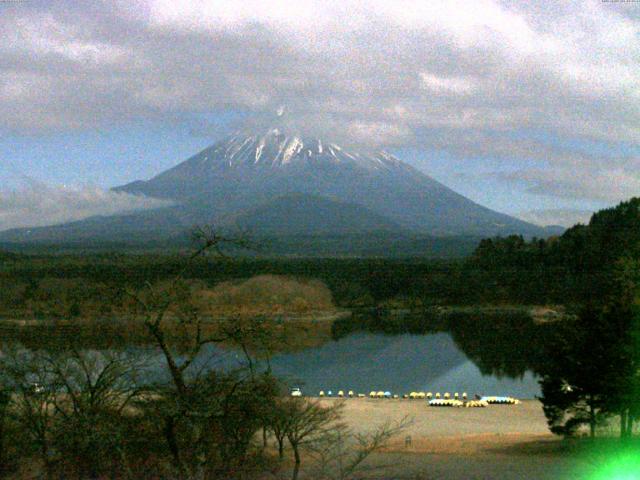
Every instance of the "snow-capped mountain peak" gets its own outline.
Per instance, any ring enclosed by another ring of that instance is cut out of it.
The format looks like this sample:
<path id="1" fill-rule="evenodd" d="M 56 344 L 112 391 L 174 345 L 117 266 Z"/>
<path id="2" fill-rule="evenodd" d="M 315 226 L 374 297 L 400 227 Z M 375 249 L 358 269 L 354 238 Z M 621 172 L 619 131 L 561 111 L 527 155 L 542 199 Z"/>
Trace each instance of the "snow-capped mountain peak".
<path id="1" fill-rule="evenodd" d="M 385 151 L 347 147 L 330 140 L 303 136 L 294 129 L 275 121 L 272 127 L 256 132 L 240 132 L 223 139 L 176 166 L 147 181 L 131 183 L 116 190 L 174 200 L 178 203 L 192 222 L 215 222 L 255 209 L 284 196 L 288 203 L 302 202 L 301 198 L 308 196 L 325 200 L 355 204 L 387 219 L 400 228 L 440 235 L 453 234 L 497 234 L 532 231 L 530 225 L 505 215 L 494 212 L 467 199 Z M 313 207 L 309 206 L 309 215 L 313 215 Z"/>
<path id="2" fill-rule="evenodd" d="M 299 135 L 289 135 L 280 128 L 274 126 L 261 135 L 250 135 L 239 133 L 230 136 L 220 141 L 191 159 L 187 163 L 197 162 L 203 165 L 209 165 L 212 169 L 220 168 L 257 166 L 278 168 L 297 165 L 307 165 L 329 163 L 350 165 L 370 170 L 391 169 L 405 165 L 392 155 L 384 151 L 370 152 L 359 152 L 342 147 L 334 143 L 315 138 L 304 138 Z"/>
<path id="3" fill-rule="evenodd" d="M 160 236 L 182 234 L 194 225 L 244 225 L 268 235 L 337 235 L 385 231 L 403 236 L 416 234 L 494 236 L 515 233 L 543 236 L 545 230 L 478 205 L 386 152 L 348 147 L 326 139 L 303 136 L 284 121 L 274 120 L 271 128 L 231 135 L 172 168 L 148 180 L 136 181 L 113 190 L 171 200 L 172 206 L 131 216 L 111 219 L 94 219 L 78 226 L 60 227 L 67 233 L 85 238 L 102 235 L 109 239 L 156 238 Z M 59 238 L 54 228 L 40 238 Z"/>

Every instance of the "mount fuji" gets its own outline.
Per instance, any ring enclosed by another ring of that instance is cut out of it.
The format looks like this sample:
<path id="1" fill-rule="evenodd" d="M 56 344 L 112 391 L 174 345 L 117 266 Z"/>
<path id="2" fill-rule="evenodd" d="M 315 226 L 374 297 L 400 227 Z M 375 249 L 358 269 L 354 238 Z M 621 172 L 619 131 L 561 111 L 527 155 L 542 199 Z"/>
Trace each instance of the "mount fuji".
<path id="1" fill-rule="evenodd" d="M 348 149 L 331 142 L 287 134 L 282 128 L 270 128 L 260 134 L 235 134 L 216 143 L 174 167 L 146 181 L 137 181 L 113 189 L 117 191 L 169 200 L 173 202 L 172 206 L 112 217 L 95 217 L 63 225 L 1 232 L 0 240 L 15 242 L 34 241 L 75 242 L 104 240 L 130 242 L 177 237 L 196 224 L 214 224 L 224 228 L 241 227 L 259 235 L 281 236 L 286 235 L 369 235 L 373 232 L 402 235 L 455 236 L 489 236 L 515 234 L 544 237 L 550 234 L 547 230 L 477 204 L 452 190 L 385 151 Z"/>

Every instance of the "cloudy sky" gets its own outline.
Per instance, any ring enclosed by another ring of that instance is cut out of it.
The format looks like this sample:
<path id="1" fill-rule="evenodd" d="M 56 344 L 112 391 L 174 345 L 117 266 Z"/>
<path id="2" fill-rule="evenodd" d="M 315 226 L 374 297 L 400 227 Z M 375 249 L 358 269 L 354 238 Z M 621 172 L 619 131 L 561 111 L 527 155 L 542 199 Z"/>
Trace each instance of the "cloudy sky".
<path id="1" fill-rule="evenodd" d="M 106 192 L 109 187 L 154 175 L 184 159 L 247 122 L 261 123 L 285 104 L 289 118 L 301 131 L 344 143 L 384 148 L 480 204 L 538 222 L 567 224 L 588 218 L 589 212 L 640 193 L 640 2 L 601 1 L 449 0 L 412 1 L 398 0 L 219 0 L 180 2 L 169 0 L 110 0 L 74 1 L 0 0 L 0 229 L 80 218 L 84 215 L 155 206 L 151 200 Z"/>

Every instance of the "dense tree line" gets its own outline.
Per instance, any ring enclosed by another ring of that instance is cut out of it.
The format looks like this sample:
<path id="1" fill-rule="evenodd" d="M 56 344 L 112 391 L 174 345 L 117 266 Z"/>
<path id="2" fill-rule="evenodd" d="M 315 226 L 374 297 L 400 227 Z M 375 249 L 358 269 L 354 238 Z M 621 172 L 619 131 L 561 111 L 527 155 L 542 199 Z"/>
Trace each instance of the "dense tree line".
<path id="1" fill-rule="evenodd" d="M 489 298 L 493 289 L 496 298 L 502 297 L 517 302 L 541 304 L 550 303 L 572 303 L 578 305 L 590 300 L 615 293 L 615 287 L 611 280 L 612 269 L 618 260 L 625 258 L 640 259 L 640 198 L 634 198 L 613 208 L 605 209 L 595 213 L 588 225 L 577 225 L 567 230 L 562 236 L 526 241 L 520 236 L 482 240 L 472 256 L 466 261 L 464 269 L 484 278 L 486 288 L 482 296 Z"/>
<path id="2" fill-rule="evenodd" d="M 461 281 L 451 281 L 452 277 L 460 278 L 463 273 L 460 262 L 435 262 L 422 259 L 408 260 L 362 259 L 228 259 L 221 261 L 204 258 L 195 260 L 183 274 L 186 279 L 198 281 L 209 287 L 224 281 L 244 279 L 266 274 L 318 279 L 328 286 L 337 305 L 343 307 L 373 306 L 390 301 L 431 304 L 474 303 L 476 288 L 466 288 Z M 21 261 L 0 263 L 0 311 L 0 315 L 36 317 L 58 317 L 80 315 L 108 316 L 107 306 L 120 305 L 124 300 L 121 294 L 122 286 L 139 287 L 148 281 L 161 282 L 175 275 L 181 268 L 180 257 L 152 256 L 105 255 L 101 256 L 25 256 Z M 65 311 L 63 305 L 73 309 Z"/>
<path id="3" fill-rule="evenodd" d="M 572 305 L 576 315 L 564 321 L 547 345 L 541 371 L 542 402 L 552 431 L 571 436 L 583 425 L 588 425 L 590 435 L 595 436 L 598 425 L 615 415 L 620 418 L 620 435 L 625 438 L 632 435 L 634 424 L 640 415 L 640 199 L 636 198 L 612 208 L 595 213 L 588 225 L 576 225 L 558 238 L 525 242 L 520 236 L 482 241 L 470 261 L 496 282 L 493 287 L 503 290 L 508 297 L 517 298 L 529 290 L 544 299 Z"/>
<path id="4" fill-rule="evenodd" d="M 185 278 L 200 280 L 210 285 L 229 280 L 267 274 L 316 278 L 327 284 L 339 306 L 372 306 L 391 301 L 432 305 L 493 303 L 498 304 L 579 304 L 607 286 L 605 266 L 622 257 L 637 258 L 640 226 L 637 217 L 638 199 L 633 199 L 614 208 L 596 212 L 588 225 L 576 225 L 558 237 L 527 240 L 520 236 L 482 240 L 471 256 L 461 260 L 358 258 L 234 258 L 221 262 L 204 257 L 192 262 L 184 273 Z M 114 252 L 85 255 L 13 255 L 0 257 L 0 306 L 13 305 L 20 309 L 28 302 L 39 303 L 42 313 L 57 312 L 47 304 L 47 297 L 57 297 L 66 290 L 74 290 L 76 296 L 92 299 L 108 298 L 112 300 L 123 284 L 139 286 L 148 281 L 158 281 L 169 278 L 183 268 L 181 255 L 127 254 Z"/>

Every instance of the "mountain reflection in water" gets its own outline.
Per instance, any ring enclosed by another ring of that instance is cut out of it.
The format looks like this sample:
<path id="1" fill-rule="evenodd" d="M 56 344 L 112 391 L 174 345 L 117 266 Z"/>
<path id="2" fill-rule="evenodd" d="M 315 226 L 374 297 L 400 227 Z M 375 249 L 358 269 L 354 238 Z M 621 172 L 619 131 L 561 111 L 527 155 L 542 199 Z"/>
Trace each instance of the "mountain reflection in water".
<path id="1" fill-rule="evenodd" d="M 447 392 L 452 393 L 511 395 L 522 398 L 532 398 L 540 393 L 535 373 L 544 361 L 543 347 L 554 328 L 553 324 L 536 324 L 527 313 L 501 311 L 497 313 L 458 311 L 438 312 L 429 311 L 405 317 L 380 313 L 361 315 L 335 321 L 333 325 L 333 341 L 300 351 L 274 354 L 269 363 L 274 373 L 292 386 L 300 386 L 306 394 L 315 395 L 321 390 L 351 390 L 368 394 L 372 390 L 382 390 L 400 394 L 416 391 Z M 143 375 L 148 382 L 168 381 L 162 355 L 149 345 L 112 344 L 108 346 L 83 342 L 74 345 L 81 350 L 123 350 L 147 356 L 149 368 Z M 209 344 L 189 370 L 194 374 L 212 368 L 232 369 L 247 365 L 241 352 Z M 66 335 L 59 335 L 53 330 L 12 339 L 30 349 L 63 350 L 75 341 Z"/>
<path id="2" fill-rule="evenodd" d="M 315 348 L 291 354 L 282 354 L 273 358 L 271 363 L 275 373 L 302 387 L 310 394 L 316 394 L 320 390 L 351 390 L 367 393 L 372 390 L 387 390 L 400 394 L 412 391 L 455 392 L 472 394 L 506 394 L 531 399 L 540 392 L 537 381 L 531 372 L 525 372 L 521 378 L 499 377 L 495 375 L 483 375 L 477 366 L 457 347 L 450 334 L 440 333 L 421 335 L 407 334 L 389 335 L 360 332 Z"/>

